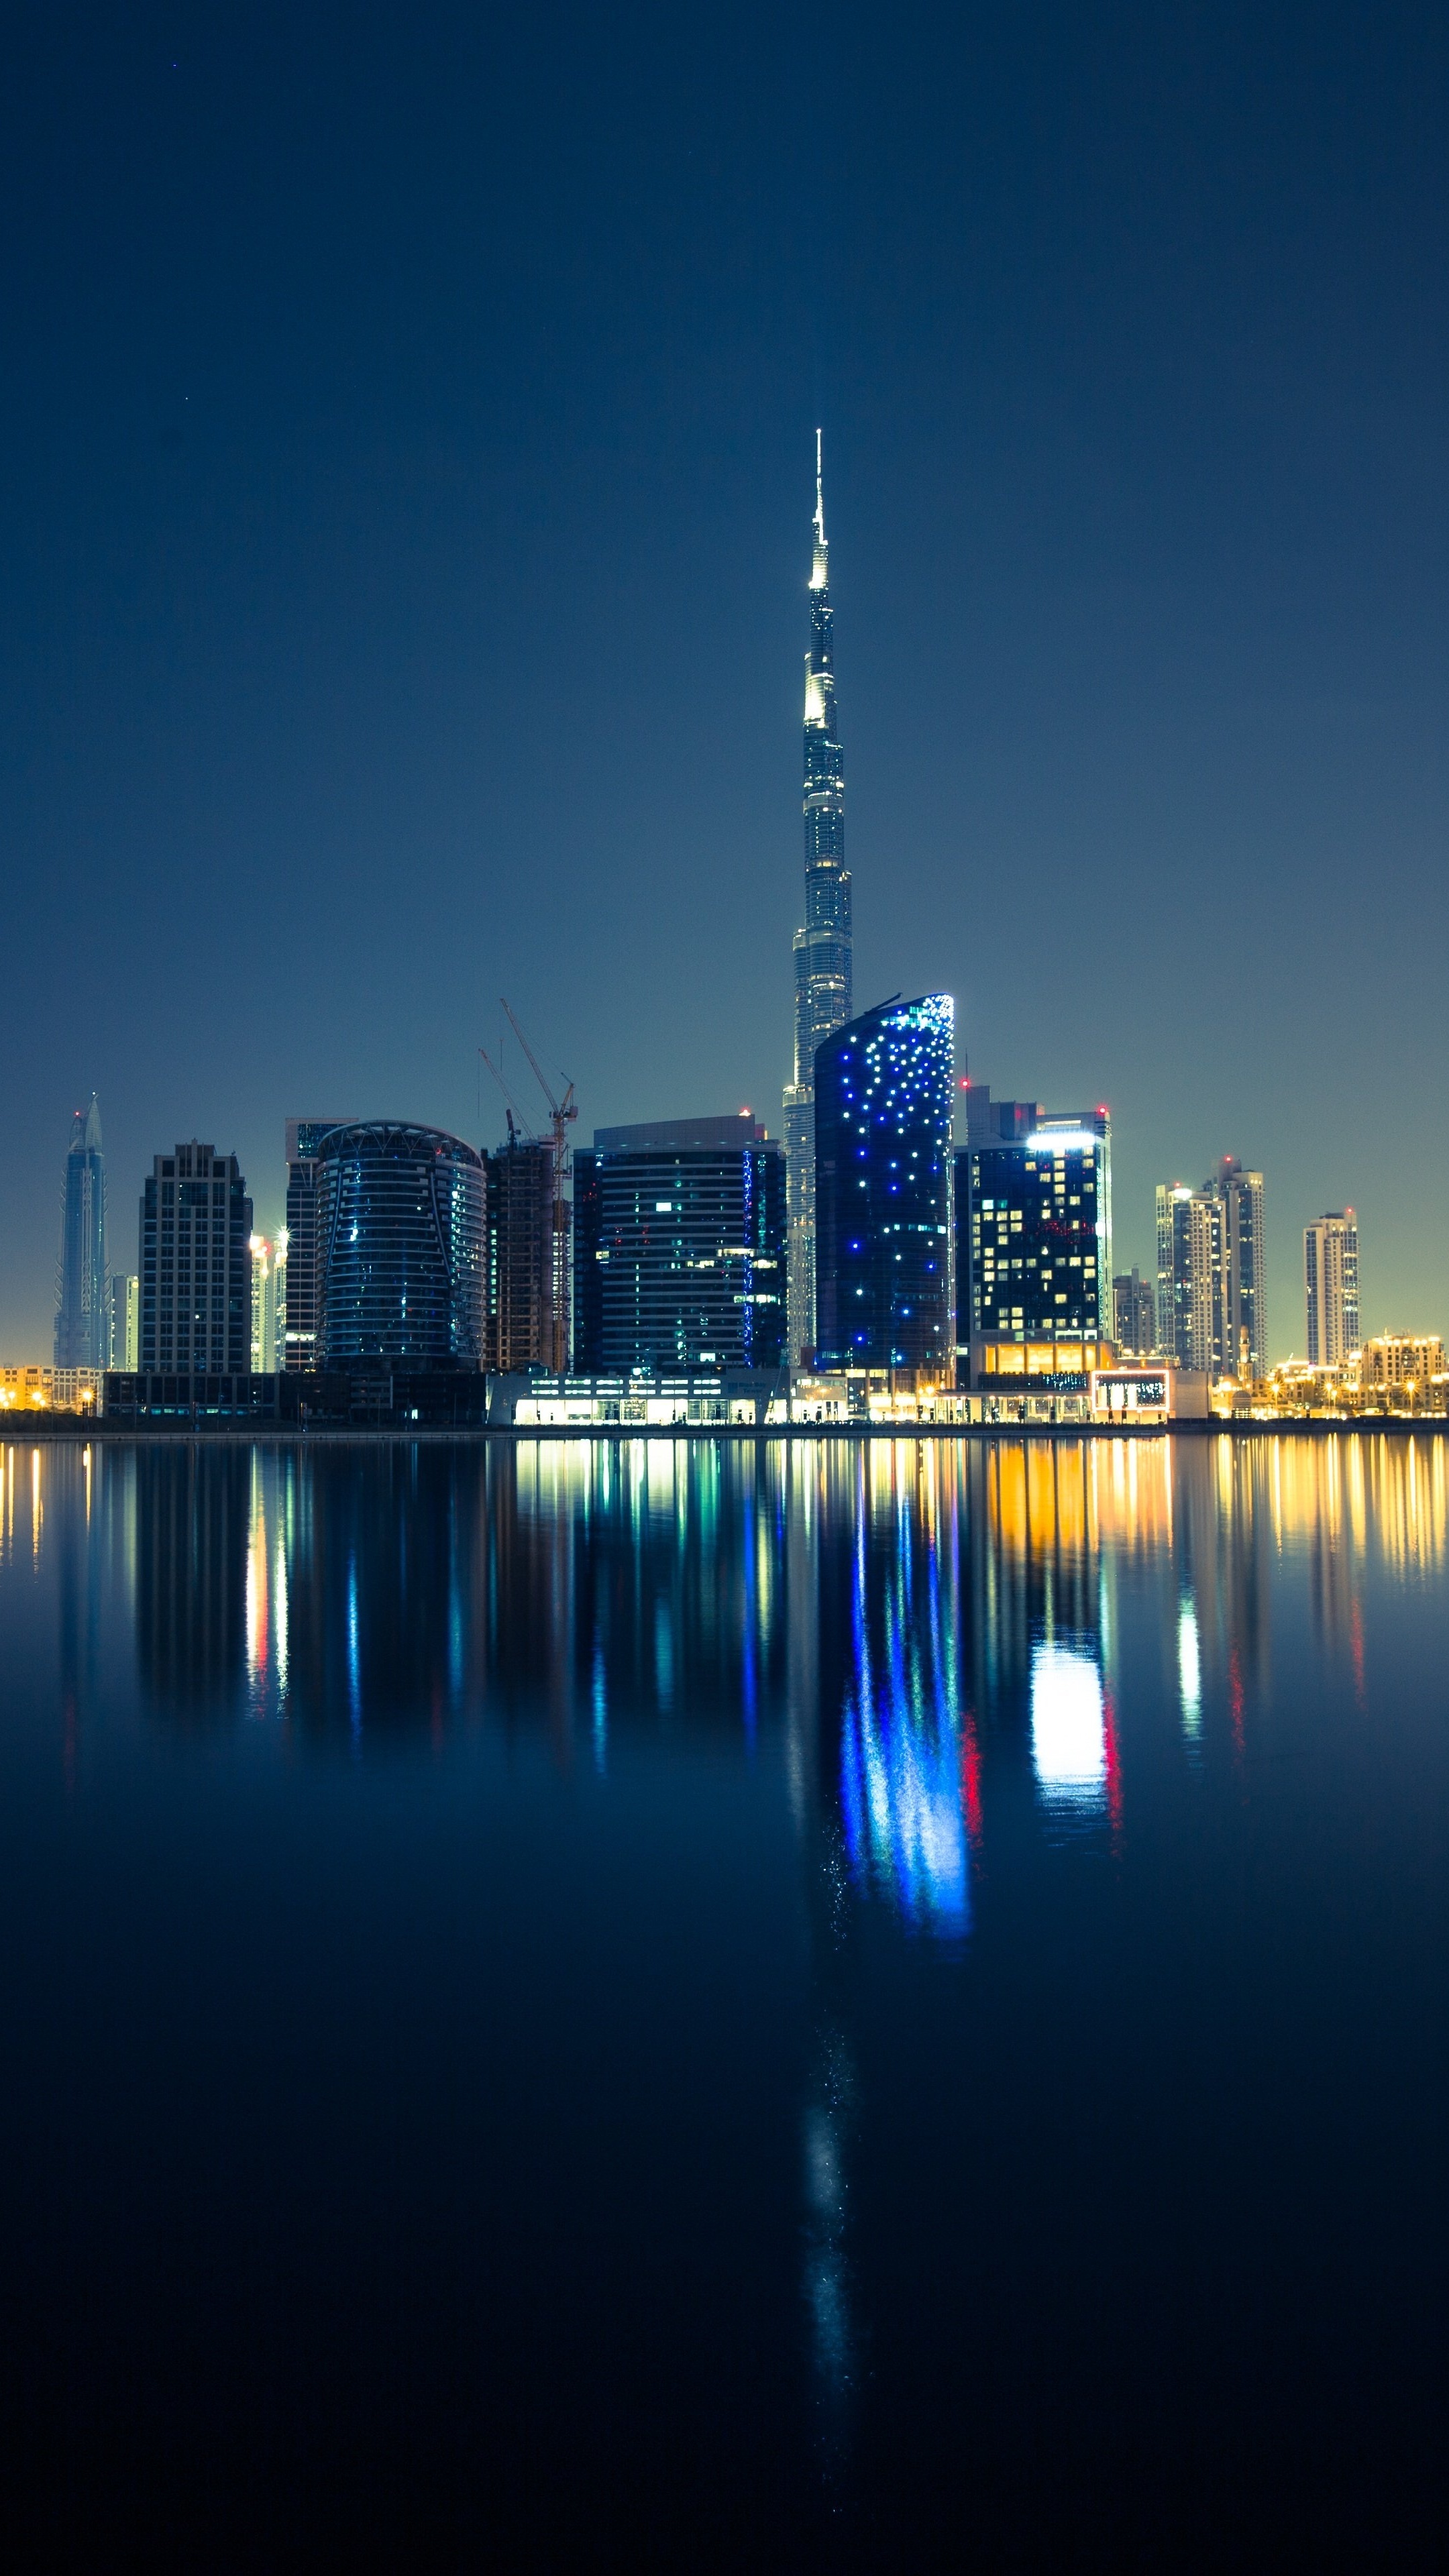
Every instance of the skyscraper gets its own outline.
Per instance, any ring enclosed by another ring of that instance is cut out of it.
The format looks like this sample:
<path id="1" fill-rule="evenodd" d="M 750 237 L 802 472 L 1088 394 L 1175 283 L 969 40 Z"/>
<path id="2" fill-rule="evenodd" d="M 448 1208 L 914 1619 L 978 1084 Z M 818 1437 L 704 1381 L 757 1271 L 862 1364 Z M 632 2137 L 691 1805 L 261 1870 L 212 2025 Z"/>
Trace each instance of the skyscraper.
<path id="1" fill-rule="evenodd" d="M 115 1371 L 135 1370 L 139 1364 L 140 1281 L 137 1274 L 114 1273 L 109 1282 L 109 1326 L 108 1367 Z"/>
<path id="2" fill-rule="evenodd" d="M 554 1228 L 555 1164 L 551 1142 L 517 1136 L 511 1125 L 507 1142 L 488 1155 L 486 1171 L 486 1287 L 485 1364 L 490 1372 L 513 1372 L 533 1366 L 548 1369 L 556 1366 L 555 1311 L 557 1277 Z"/>
<path id="3" fill-rule="evenodd" d="M 1027 1343 L 1105 1337 L 1109 1326 L 1111 1235 L 1110 1122 L 1107 1110 L 1036 1114 L 1027 1133 L 1014 1132 L 1020 1103 L 998 1104 L 997 1139 L 971 1143 L 956 1155 L 958 1344 L 969 1346 L 970 1335 Z"/>
<path id="4" fill-rule="evenodd" d="M 1150 1280 L 1142 1280 L 1135 1265 L 1129 1273 L 1114 1276 L 1112 1283 L 1112 1337 L 1121 1355 L 1147 1357 L 1158 1349 L 1154 1286 Z"/>
<path id="5" fill-rule="evenodd" d="M 1224 1372 L 1225 1304 L 1222 1207 L 1210 1183 L 1198 1193 L 1181 1183 L 1158 1186 L 1156 1193 L 1158 1347 L 1164 1356 L 1175 1359 L 1180 1366 L 1218 1377 Z"/>
<path id="6" fill-rule="evenodd" d="M 673 1371 L 713 1367 L 779 1368 L 785 1351 L 785 1185 L 781 1148 L 746 1114 L 596 1130 L 592 1150 L 575 1155 L 575 1367 L 587 1372 Z"/>
<path id="7" fill-rule="evenodd" d="M 254 1232 L 250 1239 L 251 1273 L 251 1367 L 255 1374 L 270 1374 L 285 1367 L 287 1241 L 285 1228 L 272 1240 Z"/>
<path id="8" fill-rule="evenodd" d="M 954 1002 L 947 994 L 890 1002 L 848 1023 L 819 1045 L 814 1064 L 816 1167 L 818 1364 L 827 1368 L 912 1369 L 945 1384 L 954 1374 L 954 1307 L 952 1237 L 954 1075 Z"/>
<path id="9" fill-rule="evenodd" d="M 88 1111 L 74 1111 L 64 1173 L 62 1228 L 53 1355 L 56 1367 L 106 1367 L 109 1341 L 104 1164 L 98 1102 L 93 1091 Z"/>
<path id="10" fill-rule="evenodd" d="M 322 1138 L 333 1128 L 348 1123 L 341 1119 L 291 1118 L 284 1124 L 287 1171 L 286 1210 L 287 1259 L 284 1268 L 285 1320 L 283 1350 L 277 1365 L 291 1371 L 310 1371 L 316 1368 L 320 1279 L 316 1214 L 318 1151 Z"/>
<path id="11" fill-rule="evenodd" d="M 1179 1183 L 1159 1186 L 1156 1194 L 1158 1258 L 1158 1337 L 1161 1350 L 1184 1366 L 1246 1382 L 1266 1372 L 1266 1304 L 1262 1173 L 1244 1170 L 1235 1157 L 1227 1157 L 1196 1193 Z"/>
<path id="12" fill-rule="evenodd" d="M 485 1163 L 473 1147 L 442 1131 L 394 1122 L 368 1122 L 333 1128 L 317 1142 L 316 1189 L 318 1283 L 317 1360 L 323 1370 L 480 1370 L 483 1364 L 485 1214 Z"/>
<path id="13" fill-rule="evenodd" d="M 1224 1362 L 1227 1373 L 1245 1382 L 1264 1376 L 1267 1365 L 1265 1250 L 1264 1245 L 1264 1188 L 1262 1172 L 1245 1170 L 1236 1157 L 1224 1157 L 1212 1183 L 1222 1208 L 1225 1305 L 1225 1341 Z"/>
<path id="14" fill-rule="evenodd" d="M 139 1364 L 142 1371 L 250 1371 L 252 1206 L 235 1156 L 219 1157 L 211 1145 L 192 1140 L 154 1158 L 153 1173 L 146 1181 L 140 1207 L 140 1255 L 141 1307 Z"/>
<path id="15" fill-rule="evenodd" d="M 1311 1366 L 1342 1366 L 1361 1345 L 1360 1332 L 1357 1223 L 1353 1209 L 1327 1213 L 1304 1229 L 1307 1358 Z"/>
<path id="16" fill-rule="evenodd" d="M 837 721 L 823 495 L 821 433 L 817 431 L 816 503 L 810 592 L 811 642 L 805 665 L 804 758 L 805 922 L 794 936 L 795 1020 L 793 1080 L 784 1093 L 788 1234 L 788 1343 L 793 1363 L 816 1342 L 814 1063 L 819 1045 L 852 1018 L 851 880 L 844 864 L 844 773 Z"/>

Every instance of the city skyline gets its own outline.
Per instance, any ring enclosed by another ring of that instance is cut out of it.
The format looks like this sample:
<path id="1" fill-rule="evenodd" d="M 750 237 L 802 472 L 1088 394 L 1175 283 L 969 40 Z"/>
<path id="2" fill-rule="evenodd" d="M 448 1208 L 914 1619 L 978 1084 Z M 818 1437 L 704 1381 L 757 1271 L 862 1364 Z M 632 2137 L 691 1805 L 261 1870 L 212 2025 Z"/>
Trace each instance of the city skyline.
<path id="1" fill-rule="evenodd" d="M 1272 1339 L 1296 1344 L 1303 1225 L 1352 1201 L 1373 1251 L 1364 1324 L 1449 1326 L 1449 1205 L 1421 1187 L 1410 1121 L 1383 1121 L 1380 1100 L 1432 1097 L 1444 1071 L 1436 891 L 1449 816 L 1442 760 L 1449 369 L 1439 327 L 1449 197 L 1433 105 L 1440 38 L 1382 12 L 1366 36 L 1290 11 L 1270 44 L 1257 17 L 920 27 L 930 84 L 908 22 L 867 48 L 859 29 L 821 66 L 800 27 L 748 44 L 507 28 L 484 72 L 463 21 L 429 15 L 426 41 L 371 21 L 346 58 L 381 121 L 366 137 L 337 109 L 337 48 L 263 10 L 247 45 L 187 10 L 164 48 L 98 15 L 84 45 L 35 27 L 5 103 L 15 291 L 8 309 L 0 794 L 16 990 L 0 1175 L 0 1347 L 48 1348 L 57 1134 L 96 1088 L 114 1182 L 133 1188 L 163 1138 L 226 1136 L 276 1227 L 282 1120 L 320 1100 L 492 1142 L 473 1059 L 502 990 L 599 1125 L 776 1103 L 789 1076 L 790 942 L 799 923 L 801 556 L 816 424 L 822 424 L 849 786 L 856 1008 L 894 991 L 952 990 L 969 1065 L 1004 1093 L 1111 1104 L 1119 1261 L 1152 1267 L 1152 1187 L 1231 1153 L 1268 1176 Z M 1344 1072 L 1322 1112 L 1325 1027 Z"/>

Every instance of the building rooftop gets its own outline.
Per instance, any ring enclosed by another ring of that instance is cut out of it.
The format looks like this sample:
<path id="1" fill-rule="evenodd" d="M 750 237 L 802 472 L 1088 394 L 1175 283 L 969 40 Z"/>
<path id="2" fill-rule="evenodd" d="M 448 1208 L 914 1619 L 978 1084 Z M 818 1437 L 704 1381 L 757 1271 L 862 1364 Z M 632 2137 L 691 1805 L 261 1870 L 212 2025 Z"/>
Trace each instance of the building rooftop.
<path id="1" fill-rule="evenodd" d="M 737 1114 L 651 1122 L 594 1129 L 593 1150 L 600 1152 L 675 1150 L 729 1151 L 768 1141 L 767 1130 L 746 1110 Z"/>

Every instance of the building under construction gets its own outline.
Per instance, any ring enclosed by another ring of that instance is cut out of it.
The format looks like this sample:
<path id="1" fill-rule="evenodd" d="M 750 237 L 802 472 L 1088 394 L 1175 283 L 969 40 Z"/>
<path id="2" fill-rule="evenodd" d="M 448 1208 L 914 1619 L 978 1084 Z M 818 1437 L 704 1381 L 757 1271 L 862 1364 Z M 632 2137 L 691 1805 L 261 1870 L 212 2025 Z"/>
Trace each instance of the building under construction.
<path id="1" fill-rule="evenodd" d="M 570 1164 L 568 1129 L 578 1116 L 571 1082 L 560 1100 L 555 1094 L 506 999 L 501 1005 L 550 1109 L 548 1138 L 534 1135 L 497 1065 L 479 1049 L 506 1102 L 508 1138 L 488 1159 L 487 1195 L 486 1366 L 490 1373 L 510 1373 L 536 1366 L 562 1373 L 570 1366 L 571 1213 L 566 1190 Z"/>
<path id="2" fill-rule="evenodd" d="M 561 1321 L 565 1355 L 568 1347 L 567 1306 L 560 1318 L 556 1290 L 555 1231 L 555 1161 L 552 1143 L 510 1134 L 508 1141 L 487 1157 L 486 1365 L 490 1373 L 510 1373 L 534 1367 L 555 1368 L 558 1327 Z"/>

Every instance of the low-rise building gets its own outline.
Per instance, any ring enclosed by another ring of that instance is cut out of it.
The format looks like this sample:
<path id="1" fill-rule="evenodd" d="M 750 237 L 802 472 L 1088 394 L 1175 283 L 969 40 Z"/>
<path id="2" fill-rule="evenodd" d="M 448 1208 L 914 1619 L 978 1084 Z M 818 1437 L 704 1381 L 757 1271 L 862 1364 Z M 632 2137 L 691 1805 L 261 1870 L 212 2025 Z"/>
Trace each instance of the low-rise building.
<path id="1" fill-rule="evenodd" d="M 1445 1347 L 1440 1335 L 1388 1334 L 1373 1337 L 1363 1344 L 1359 1355 L 1358 1376 L 1360 1393 L 1367 1402 L 1377 1397 L 1427 1400 L 1436 1383 L 1441 1391 L 1446 1383 Z"/>
<path id="2" fill-rule="evenodd" d="M 43 1364 L 15 1364 L 0 1366 L 0 1411 L 11 1414 L 62 1412 L 83 1414 L 99 1410 L 105 1371 L 88 1365 L 54 1366 Z"/>

